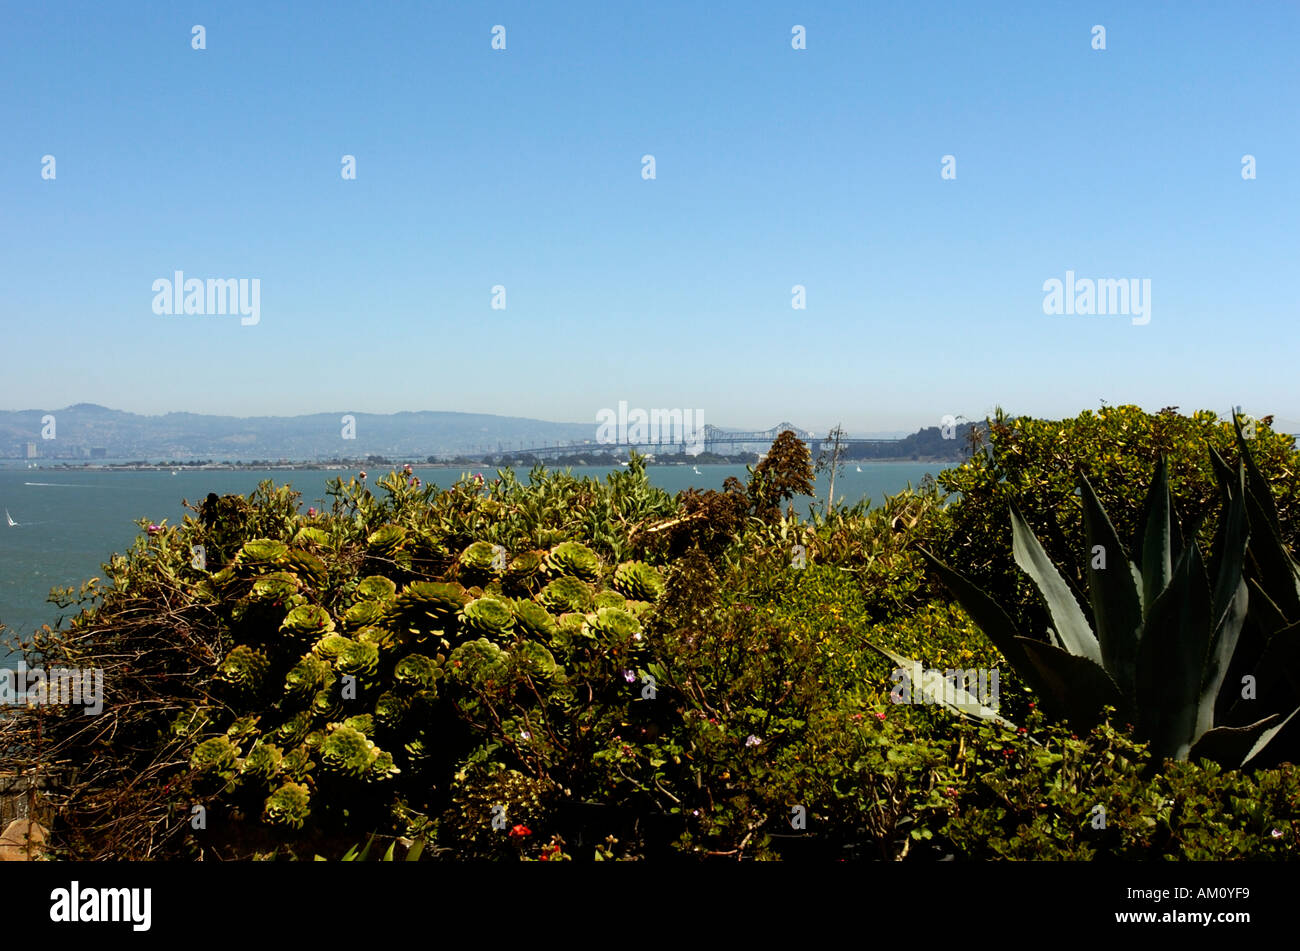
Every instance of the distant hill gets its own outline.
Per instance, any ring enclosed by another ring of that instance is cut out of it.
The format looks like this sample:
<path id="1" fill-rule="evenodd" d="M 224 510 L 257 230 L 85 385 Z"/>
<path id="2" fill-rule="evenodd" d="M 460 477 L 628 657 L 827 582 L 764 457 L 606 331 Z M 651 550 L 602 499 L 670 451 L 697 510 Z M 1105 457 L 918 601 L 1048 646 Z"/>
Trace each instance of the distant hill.
<path id="1" fill-rule="evenodd" d="M 206 460 L 215 461 L 361 459 L 373 455 L 396 459 L 492 455 L 558 444 L 579 444 L 596 439 L 597 423 L 566 423 L 485 414 L 427 411 L 386 414 L 353 413 L 355 438 L 343 439 L 343 412 L 287 417 L 239 417 L 178 413 L 149 416 L 122 411 L 87 402 L 55 410 L 34 409 L 0 412 L 0 459 L 24 459 L 29 444 L 35 445 L 39 460 L 77 462 L 102 457 L 112 460 L 169 461 Z M 966 424 L 959 427 L 955 439 L 943 440 L 936 426 L 902 437 L 896 446 L 855 447 L 846 458 L 956 459 L 964 457 Z M 46 416 L 53 416 L 54 439 L 42 438 Z"/>
<path id="2" fill-rule="evenodd" d="M 147 416 L 84 403 L 57 410 L 0 411 L 0 458 L 25 458 L 28 443 L 35 443 L 41 460 L 86 460 L 94 449 L 103 449 L 107 458 L 154 460 L 211 459 L 215 461 L 266 459 L 309 460 L 342 457 L 361 458 L 371 454 L 404 458 L 489 452 L 595 439 L 596 423 L 558 423 L 525 418 L 454 412 L 404 412 L 388 415 L 355 413 L 355 439 L 342 438 L 344 411 L 292 417 L 259 417 L 245 418 L 181 413 Z M 54 439 L 42 439 L 43 416 L 54 416 Z"/>

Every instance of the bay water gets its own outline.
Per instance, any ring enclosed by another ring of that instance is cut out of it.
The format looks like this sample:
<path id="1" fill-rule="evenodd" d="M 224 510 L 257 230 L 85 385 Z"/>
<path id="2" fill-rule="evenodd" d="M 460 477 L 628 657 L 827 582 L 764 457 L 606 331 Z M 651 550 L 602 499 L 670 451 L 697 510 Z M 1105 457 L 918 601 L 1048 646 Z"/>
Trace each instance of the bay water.
<path id="1" fill-rule="evenodd" d="M 0 519 L 0 624 L 7 626 L 6 637 L 29 633 L 44 624 L 56 625 L 76 612 L 46 602 L 51 587 L 78 586 L 92 577 L 105 578 L 101 566 L 113 553 L 125 551 L 141 530 L 136 519 L 178 524 L 186 512 L 183 501 L 199 503 L 210 493 L 247 495 L 264 479 L 291 486 L 302 493 L 301 507 L 329 508 L 326 485 L 338 477 L 349 478 L 358 470 L 291 470 L 125 471 L 0 467 L 0 506 L 10 517 Z M 873 505 L 910 485 L 916 487 L 927 473 L 937 476 L 946 464 L 906 462 L 847 463 L 837 477 L 836 496 L 846 503 L 868 497 Z M 647 467 L 650 482 L 672 494 L 687 488 L 720 489 L 729 475 L 747 481 L 745 465 L 669 465 Z M 446 488 L 468 470 L 494 479 L 494 468 L 415 467 L 415 474 L 424 481 Z M 611 467 L 572 467 L 573 474 L 604 480 Z M 829 482 L 824 474 L 818 479 L 818 495 L 824 500 Z M 796 511 L 805 516 L 812 499 L 796 499 Z M 372 482 L 389 467 L 370 467 Z M 9 651 L 0 645 L 0 663 L 7 659 Z M 526 482 L 526 470 L 516 475 Z"/>

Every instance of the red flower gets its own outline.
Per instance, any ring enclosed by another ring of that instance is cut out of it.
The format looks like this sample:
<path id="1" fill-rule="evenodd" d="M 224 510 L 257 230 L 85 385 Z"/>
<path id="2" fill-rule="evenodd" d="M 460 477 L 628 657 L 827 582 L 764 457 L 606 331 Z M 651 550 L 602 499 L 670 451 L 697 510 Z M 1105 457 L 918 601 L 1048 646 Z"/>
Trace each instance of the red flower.
<path id="1" fill-rule="evenodd" d="M 516 824 L 511 830 L 509 834 L 512 837 L 525 837 L 532 834 L 530 829 L 522 824 Z"/>

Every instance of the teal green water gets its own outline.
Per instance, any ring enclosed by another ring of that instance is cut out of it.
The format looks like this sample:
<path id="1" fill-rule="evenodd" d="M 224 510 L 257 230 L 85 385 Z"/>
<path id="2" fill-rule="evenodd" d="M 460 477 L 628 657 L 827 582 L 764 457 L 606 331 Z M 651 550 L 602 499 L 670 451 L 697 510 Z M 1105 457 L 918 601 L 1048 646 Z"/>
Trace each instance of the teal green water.
<path id="1" fill-rule="evenodd" d="M 325 486 L 330 480 L 353 472 L 297 471 L 135 472 L 68 470 L 0 469 L 0 505 L 18 525 L 11 527 L 0 511 L 0 622 L 16 632 L 29 632 L 44 623 L 57 624 L 61 610 L 46 601 L 51 587 L 75 585 L 102 573 L 101 566 L 112 553 L 125 550 L 139 531 L 134 520 L 179 522 L 184 514 L 183 499 L 198 503 L 210 492 L 248 494 L 264 479 L 290 484 L 303 493 L 302 506 L 327 504 Z M 927 472 L 937 475 L 943 464 L 878 463 L 848 464 L 837 480 L 837 496 L 851 502 L 868 496 L 873 503 L 910 485 L 916 486 Z M 745 466 L 700 466 L 698 475 L 688 466 L 652 466 L 647 470 L 652 483 L 674 494 L 687 487 L 720 489 L 728 475 L 746 481 Z M 457 469 L 416 468 L 419 478 L 446 487 L 461 474 Z M 574 467 L 574 474 L 602 479 L 612 470 L 605 467 Z M 823 477 L 817 488 L 824 498 L 827 483 Z M 796 509 L 806 513 L 808 499 Z"/>

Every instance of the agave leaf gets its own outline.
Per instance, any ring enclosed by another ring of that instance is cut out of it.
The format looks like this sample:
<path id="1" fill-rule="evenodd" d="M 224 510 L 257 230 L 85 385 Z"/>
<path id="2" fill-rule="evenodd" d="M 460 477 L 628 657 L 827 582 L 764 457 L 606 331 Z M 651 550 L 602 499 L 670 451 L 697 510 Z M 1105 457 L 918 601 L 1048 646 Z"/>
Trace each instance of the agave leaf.
<path id="1" fill-rule="evenodd" d="M 1070 653 L 1089 659 L 1099 666 L 1104 665 L 1098 641 L 1072 592 L 1053 564 L 1016 506 L 1012 502 L 1010 506 L 1013 532 L 1013 552 L 1016 563 L 1033 579 L 1048 606 L 1057 636 Z"/>
<path id="2" fill-rule="evenodd" d="M 1273 695 L 1273 685 L 1284 678 L 1289 682 L 1296 693 L 1300 695 L 1300 621 L 1275 632 L 1269 640 L 1258 665 L 1258 687 L 1263 695 Z"/>
<path id="3" fill-rule="evenodd" d="M 1086 477 L 1081 477 L 1085 530 L 1089 552 L 1088 563 L 1090 597 L 1103 661 L 1122 693 L 1130 697 L 1134 690 L 1136 663 L 1143 618 L 1142 603 L 1142 577 L 1121 542 L 1115 529 Z M 1100 545 L 1106 556 L 1106 568 L 1094 568 L 1091 552 Z"/>
<path id="4" fill-rule="evenodd" d="M 1239 575 L 1236 592 L 1227 605 L 1214 630 L 1205 659 L 1202 677 L 1202 688 L 1197 704 L 1197 717 L 1194 736 L 1199 736 L 1211 729 L 1214 723 L 1218 696 L 1237 647 L 1248 609 L 1248 587 Z"/>
<path id="5" fill-rule="evenodd" d="M 424 850 L 425 846 L 425 840 L 421 838 L 415 841 L 407 852 L 404 861 L 409 862 L 413 862 L 418 861 Z"/>
<path id="6" fill-rule="evenodd" d="M 1251 550 L 1261 583 L 1271 600 L 1288 620 L 1300 620 L 1300 572 L 1281 539 L 1277 509 L 1268 482 L 1256 465 L 1240 427 L 1239 421 L 1234 414 L 1234 425 L 1241 462 L 1246 474 L 1246 506 L 1251 531 L 1256 541 Z"/>
<path id="7" fill-rule="evenodd" d="M 1242 761 L 1243 767 L 1260 755 L 1269 744 L 1273 740 L 1284 730 L 1300 710 L 1298 707 L 1278 724 L 1263 731 L 1258 737 L 1255 743 Z"/>
<path id="8" fill-rule="evenodd" d="M 1136 686 L 1136 703 L 1139 733 L 1150 742 L 1153 756 L 1159 761 L 1165 758 L 1184 759 L 1194 739 L 1199 715 L 1204 666 L 1211 638 L 1210 613 L 1210 594 L 1198 545 L 1194 543 L 1187 548 L 1175 567 L 1172 578 L 1148 612 L 1139 651 Z"/>
<path id="9" fill-rule="evenodd" d="M 381 861 L 390 862 L 394 860 L 396 841 L 390 844 Z"/>
<path id="10" fill-rule="evenodd" d="M 1104 706 L 1113 705 L 1127 716 L 1129 705 L 1112 678 L 1100 664 L 1062 649 L 1026 638 L 1019 639 L 1039 682 L 1044 685 L 1040 696 L 1049 709 L 1057 711 L 1076 730 L 1087 730 L 1100 721 Z"/>
<path id="11" fill-rule="evenodd" d="M 1261 752 L 1268 744 L 1295 715 L 1294 712 L 1283 721 L 1280 714 L 1273 714 L 1255 723 L 1240 727 L 1217 727 L 1203 733 L 1191 748 L 1188 756 L 1189 760 L 1209 759 L 1228 769 L 1235 769 L 1243 766 Z"/>
<path id="12" fill-rule="evenodd" d="M 1142 540 L 1140 548 L 1140 559 L 1143 582 L 1143 600 L 1144 612 L 1149 613 L 1159 596 L 1170 583 L 1173 567 L 1170 501 L 1168 487 L 1167 461 L 1162 453 L 1159 460 L 1143 506 L 1142 527 Z"/>
<path id="13" fill-rule="evenodd" d="M 1028 659 L 1019 643 L 1019 635 L 1012 621 L 1001 607 L 986 593 L 962 574 L 951 568 L 925 549 L 919 546 L 917 550 L 956 598 L 958 602 L 974 622 L 1018 672 L 1033 671 Z"/>
<path id="14" fill-rule="evenodd" d="M 868 640 L 868 645 L 895 663 L 898 667 L 907 671 L 921 671 L 921 677 L 909 677 L 911 688 L 928 699 L 929 703 L 942 706 L 958 714 L 995 723 L 1012 730 L 1018 729 L 1015 724 L 999 715 L 995 710 L 982 704 L 979 697 L 943 677 L 937 670 L 927 670 L 919 662 L 895 653 Z"/>

